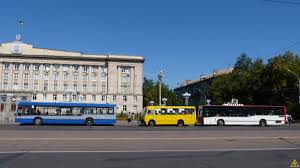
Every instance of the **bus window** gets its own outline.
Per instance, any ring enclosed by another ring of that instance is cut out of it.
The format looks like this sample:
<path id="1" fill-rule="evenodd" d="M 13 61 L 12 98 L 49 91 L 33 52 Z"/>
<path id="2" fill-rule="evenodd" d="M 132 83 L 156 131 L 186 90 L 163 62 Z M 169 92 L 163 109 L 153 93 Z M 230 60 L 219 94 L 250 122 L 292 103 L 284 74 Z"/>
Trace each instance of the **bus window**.
<path id="1" fill-rule="evenodd" d="M 173 113 L 176 115 L 180 114 L 179 113 L 179 110 L 177 109 L 173 109 Z"/>
<path id="2" fill-rule="evenodd" d="M 71 110 L 71 109 L 67 107 L 64 107 L 60 108 L 60 114 L 63 116 L 72 115 Z"/>
<path id="3" fill-rule="evenodd" d="M 147 116 L 148 115 L 153 115 L 155 111 L 156 110 L 148 110 Z"/>
<path id="4" fill-rule="evenodd" d="M 81 114 L 81 108 L 79 107 L 73 107 L 72 110 L 72 114 L 75 116 L 80 116 Z"/>
<path id="5" fill-rule="evenodd" d="M 109 115 L 114 114 L 114 109 L 112 108 L 108 108 L 108 114 L 111 114 Z"/>
<path id="6" fill-rule="evenodd" d="M 161 114 L 161 109 L 156 109 L 155 112 L 158 116 L 159 115 Z"/>
<path id="7" fill-rule="evenodd" d="M 165 109 L 161 109 L 161 114 L 165 115 L 166 113 L 167 115 L 167 110 Z"/>
<path id="8" fill-rule="evenodd" d="M 194 111 L 193 109 L 185 109 L 186 114 L 191 115 L 195 112 Z"/>

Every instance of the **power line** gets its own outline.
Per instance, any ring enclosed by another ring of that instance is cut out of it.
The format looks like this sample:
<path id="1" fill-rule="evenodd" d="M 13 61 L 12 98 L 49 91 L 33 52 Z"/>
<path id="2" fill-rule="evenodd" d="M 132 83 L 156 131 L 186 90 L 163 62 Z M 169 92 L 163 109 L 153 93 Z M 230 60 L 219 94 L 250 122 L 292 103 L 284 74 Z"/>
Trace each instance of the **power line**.
<path id="1" fill-rule="evenodd" d="M 300 2 L 287 1 L 273 0 L 265 0 L 263 1 L 275 3 L 287 4 L 296 5 L 300 5 Z"/>
<path id="2" fill-rule="evenodd" d="M 295 42 L 289 46 L 282 49 L 278 50 L 272 54 L 272 56 L 274 55 L 278 55 L 277 54 L 288 50 L 289 49 L 293 48 L 295 46 L 300 44 L 300 41 L 297 41 Z"/>

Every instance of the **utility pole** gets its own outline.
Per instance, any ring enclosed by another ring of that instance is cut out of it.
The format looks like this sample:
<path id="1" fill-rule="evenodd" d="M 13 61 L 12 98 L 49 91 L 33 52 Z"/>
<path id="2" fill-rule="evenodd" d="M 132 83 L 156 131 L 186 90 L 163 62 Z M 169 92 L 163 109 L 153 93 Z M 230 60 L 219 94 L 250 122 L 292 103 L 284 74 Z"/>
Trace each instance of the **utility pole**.
<path id="1" fill-rule="evenodd" d="M 294 72 L 289 69 L 288 68 L 288 72 L 289 72 L 295 76 L 297 77 L 298 82 L 297 87 L 298 85 L 298 103 L 300 103 L 300 80 L 299 75 L 298 75 Z"/>
<path id="2" fill-rule="evenodd" d="M 163 105 L 161 103 L 161 91 L 162 83 L 164 76 L 165 75 L 163 70 L 160 70 L 158 74 L 159 86 L 159 106 Z"/>

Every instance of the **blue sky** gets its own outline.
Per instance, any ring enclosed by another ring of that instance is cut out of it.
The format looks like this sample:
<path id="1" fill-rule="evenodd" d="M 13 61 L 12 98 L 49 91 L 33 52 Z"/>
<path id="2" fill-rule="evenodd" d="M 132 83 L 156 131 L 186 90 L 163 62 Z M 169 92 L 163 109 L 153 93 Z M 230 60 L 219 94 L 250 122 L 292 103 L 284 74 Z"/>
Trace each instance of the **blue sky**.
<path id="1" fill-rule="evenodd" d="M 33 0 L 21 1 L 13 0 L 3 0 L 0 7 L 0 43 L 13 41 L 18 30 L 16 24 L 19 19 L 25 21 L 22 30 L 24 43 L 32 43 L 35 47 L 79 51 L 86 53 L 139 55 L 145 57 L 146 61 L 144 65 L 144 75 L 151 78 L 156 78 L 155 74 L 162 68 L 166 73 L 166 82 L 173 87 L 182 80 L 198 78 L 202 74 L 210 73 L 215 69 L 222 69 L 233 65 L 237 56 L 244 52 L 254 59 L 260 57 L 266 60 L 278 52 L 283 52 L 285 48 L 292 45 L 300 40 L 300 5 L 295 5 L 267 2 L 263 0 L 143 0 Z M 288 49 L 296 53 L 300 54 L 300 43 Z M 293 2 L 300 2 L 299 0 Z"/>

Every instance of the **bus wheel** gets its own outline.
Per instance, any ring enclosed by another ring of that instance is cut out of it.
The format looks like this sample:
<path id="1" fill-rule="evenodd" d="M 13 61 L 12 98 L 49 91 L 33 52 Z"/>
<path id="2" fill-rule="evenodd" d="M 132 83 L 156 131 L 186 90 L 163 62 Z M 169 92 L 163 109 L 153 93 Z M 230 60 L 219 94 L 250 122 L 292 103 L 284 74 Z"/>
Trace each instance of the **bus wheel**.
<path id="1" fill-rule="evenodd" d="M 262 119 L 259 121 L 259 125 L 262 127 L 268 126 L 267 125 L 267 124 L 266 120 Z"/>
<path id="2" fill-rule="evenodd" d="M 184 122 L 181 120 L 180 119 L 177 123 L 177 124 L 179 127 L 183 127 L 184 126 Z"/>
<path id="3" fill-rule="evenodd" d="M 92 118 L 87 118 L 85 122 L 85 123 L 87 126 L 91 126 L 95 123 L 94 122 Z"/>
<path id="4" fill-rule="evenodd" d="M 155 125 L 155 121 L 152 120 L 148 122 L 148 124 L 150 127 L 154 127 Z"/>
<path id="5" fill-rule="evenodd" d="M 224 120 L 221 119 L 217 121 L 217 125 L 220 126 L 224 126 L 225 124 Z"/>
<path id="6" fill-rule="evenodd" d="M 43 121 L 42 122 L 42 118 L 38 118 L 40 117 L 36 118 L 35 118 L 33 122 L 34 125 L 37 126 L 41 126 Z"/>

